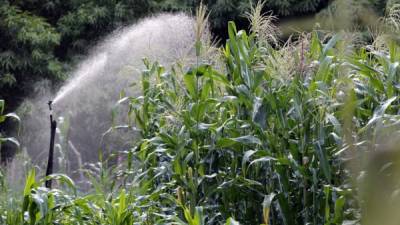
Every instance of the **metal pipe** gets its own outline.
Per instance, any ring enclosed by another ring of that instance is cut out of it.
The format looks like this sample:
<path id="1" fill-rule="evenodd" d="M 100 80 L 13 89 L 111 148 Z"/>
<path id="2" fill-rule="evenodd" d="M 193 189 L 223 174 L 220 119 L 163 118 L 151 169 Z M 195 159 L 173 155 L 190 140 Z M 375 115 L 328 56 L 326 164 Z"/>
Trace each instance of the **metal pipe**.
<path id="1" fill-rule="evenodd" d="M 50 136 L 50 142 L 48 160 L 46 172 L 46 177 L 52 174 L 53 172 L 53 164 L 54 148 L 55 134 L 57 126 L 57 124 L 56 120 L 53 119 L 52 110 L 52 101 L 49 101 L 48 104 L 50 112 Z M 45 185 L 46 187 L 51 189 L 52 185 L 52 180 L 50 179 L 48 180 L 46 180 Z"/>

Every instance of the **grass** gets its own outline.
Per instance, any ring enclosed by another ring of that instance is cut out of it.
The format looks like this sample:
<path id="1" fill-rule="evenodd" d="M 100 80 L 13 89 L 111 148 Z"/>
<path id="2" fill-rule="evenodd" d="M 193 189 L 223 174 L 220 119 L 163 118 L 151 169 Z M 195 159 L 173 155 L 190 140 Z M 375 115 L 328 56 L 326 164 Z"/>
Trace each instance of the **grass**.
<path id="1" fill-rule="evenodd" d="M 187 71 L 187 65 L 177 65 L 168 71 L 156 62 L 144 61 L 146 68 L 141 75 L 142 95 L 122 98 L 119 105 L 128 105 L 131 125 L 140 130 L 141 139 L 129 151 L 123 152 L 123 162 L 118 165 L 110 165 L 106 159 L 88 166 L 85 175 L 91 187 L 87 192 L 80 191 L 71 179 L 61 173 L 39 180 L 34 168 L 28 175 L 22 195 L 13 194 L 12 187 L 3 184 L 0 205 L 0 223 L 7 224 L 223 224 L 231 225 L 242 224 L 286 225 L 307 224 L 396 224 L 396 213 L 387 215 L 376 208 L 392 210 L 396 204 L 386 204 L 396 202 L 399 185 L 394 175 L 397 170 L 396 145 L 389 145 L 398 139 L 399 115 L 399 76 L 400 47 L 390 35 L 380 38 L 379 49 L 373 45 L 355 46 L 345 33 L 328 34 L 318 30 L 300 36 L 298 42 L 289 42 L 279 48 L 274 40 L 274 48 L 266 41 L 276 36 L 259 29 L 275 29 L 267 17 L 261 17 L 258 5 L 252 10 L 259 15 L 249 18 L 257 25 L 250 34 L 237 30 L 233 22 L 229 23 L 229 38 L 219 54 L 224 67 L 214 65 L 215 56 L 204 57 L 200 30 L 195 45 L 197 56 L 202 58 Z M 44 179 L 56 179 L 57 188 L 50 190 L 43 187 Z M 200 7 L 199 27 L 204 31 L 207 14 Z M 376 167 L 367 166 L 370 161 L 376 162 Z M 385 181 L 381 187 L 374 184 Z M 383 198 L 370 198 L 376 194 Z"/>

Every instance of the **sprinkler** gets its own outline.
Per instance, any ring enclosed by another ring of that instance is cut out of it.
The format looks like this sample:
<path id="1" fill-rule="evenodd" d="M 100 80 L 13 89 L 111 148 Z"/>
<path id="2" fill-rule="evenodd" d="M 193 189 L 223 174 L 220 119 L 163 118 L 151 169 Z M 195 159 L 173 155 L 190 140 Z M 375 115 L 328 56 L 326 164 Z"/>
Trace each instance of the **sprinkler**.
<path id="1" fill-rule="evenodd" d="M 46 177 L 52 174 L 53 172 L 53 163 L 54 147 L 55 135 L 57 124 L 57 122 L 53 119 L 52 110 L 52 105 L 53 101 L 49 101 L 48 103 L 50 114 L 50 135 L 50 142 L 48 160 L 46 172 Z M 52 180 L 50 179 L 48 180 L 46 180 L 45 185 L 46 187 L 51 189 L 52 184 Z"/>

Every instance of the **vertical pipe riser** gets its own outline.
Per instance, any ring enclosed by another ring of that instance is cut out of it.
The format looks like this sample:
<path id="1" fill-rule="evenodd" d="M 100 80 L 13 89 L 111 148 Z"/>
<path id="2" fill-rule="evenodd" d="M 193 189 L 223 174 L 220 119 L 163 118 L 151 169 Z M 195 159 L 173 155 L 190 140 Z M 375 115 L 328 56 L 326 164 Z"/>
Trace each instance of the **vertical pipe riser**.
<path id="1" fill-rule="evenodd" d="M 48 106 L 49 104 L 50 116 L 50 142 L 48 160 L 46 172 L 46 177 L 52 174 L 53 172 L 53 162 L 54 152 L 55 134 L 57 126 L 57 122 L 53 119 L 51 104 L 52 104 L 52 101 L 49 101 Z M 50 179 L 45 182 L 45 186 L 50 189 L 51 189 L 52 185 L 52 180 Z"/>

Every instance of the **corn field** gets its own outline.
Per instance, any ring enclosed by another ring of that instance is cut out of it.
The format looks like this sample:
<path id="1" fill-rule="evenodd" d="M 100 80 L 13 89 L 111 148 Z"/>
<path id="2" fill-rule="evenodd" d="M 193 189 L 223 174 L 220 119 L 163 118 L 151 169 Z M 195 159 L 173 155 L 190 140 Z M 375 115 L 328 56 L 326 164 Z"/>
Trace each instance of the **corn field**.
<path id="1" fill-rule="evenodd" d="M 39 176 L 38 169 L 28 163 L 24 169 L 29 171 L 23 190 L 16 190 L 8 183 L 5 168 L 0 175 L 0 224 L 164 224 L 187 225 L 222 224 L 230 225 L 245 224 L 281 225 L 320 224 L 328 225 L 347 224 L 398 224 L 400 217 L 396 212 L 400 201 L 398 176 L 400 172 L 399 136 L 400 82 L 400 47 L 397 35 L 395 11 L 381 22 L 382 32 L 377 33 L 372 42 L 357 42 L 350 31 L 331 32 L 315 29 L 283 43 L 274 36 L 275 28 L 271 19 L 253 9 L 253 14 L 248 14 L 253 26 L 250 33 L 237 29 L 233 22 L 229 22 L 228 39 L 225 46 L 218 48 L 206 45 L 199 37 L 194 45 L 198 59 L 196 64 L 191 66 L 178 64 L 171 68 L 165 68 L 156 62 L 144 61 L 145 67 L 140 82 L 141 96 L 122 96 L 116 107 L 129 107 L 127 117 L 132 122 L 125 125 L 139 130 L 140 140 L 132 144 L 130 150 L 118 154 L 118 163 L 112 163 L 114 159 L 99 157 L 99 162 L 85 166 L 84 175 L 89 187 L 83 190 L 70 178 L 63 174 L 53 174 L 47 177 Z M 200 32 L 208 15 L 200 8 L 198 15 Z M 55 180 L 55 189 L 46 189 L 43 183 L 49 179 Z M 0 137 L 0 142 L 17 141 L 13 138 Z M 17 115 L 0 115 L 0 122 Z"/>

